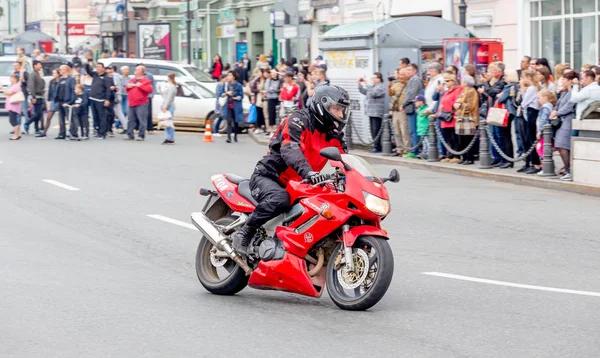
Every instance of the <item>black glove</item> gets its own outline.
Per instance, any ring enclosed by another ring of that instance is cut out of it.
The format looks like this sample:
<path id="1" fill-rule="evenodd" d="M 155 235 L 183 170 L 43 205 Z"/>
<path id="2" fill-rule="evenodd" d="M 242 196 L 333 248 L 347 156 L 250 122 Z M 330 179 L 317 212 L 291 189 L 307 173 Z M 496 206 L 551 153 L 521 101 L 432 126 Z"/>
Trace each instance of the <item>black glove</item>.
<path id="1" fill-rule="evenodd" d="M 330 176 L 326 174 L 319 174 L 321 173 L 310 171 L 306 176 L 304 180 L 304 182 L 313 184 L 314 185 L 318 184 L 327 180 L 329 180 Z"/>

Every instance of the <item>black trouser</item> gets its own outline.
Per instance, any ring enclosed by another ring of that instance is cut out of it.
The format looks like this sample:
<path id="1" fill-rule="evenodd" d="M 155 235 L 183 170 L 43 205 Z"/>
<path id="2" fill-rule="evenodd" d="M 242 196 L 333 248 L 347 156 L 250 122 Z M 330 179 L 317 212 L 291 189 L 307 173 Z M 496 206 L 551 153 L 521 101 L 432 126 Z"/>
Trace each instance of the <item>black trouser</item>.
<path id="1" fill-rule="evenodd" d="M 276 125 L 277 117 L 277 105 L 279 104 L 279 100 L 277 99 L 268 99 L 268 116 L 269 126 L 274 126 Z"/>
<path id="2" fill-rule="evenodd" d="M 459 145 L 458 146 L 460 150 L 461 151 L 465 149 L 469 145 L 470 145 L 474 137 L 473 135 L 457 135 Z M 462 156 L 462 159 L 466 161 L 474 161 L 476 152 L 475 150 L 475 146 L 473 145 L 471 149 L 466 153 Z"/>
<path id="3" fill-rule="evenodd" d="M 264 114 L 263 107 L 256 107 L 257 113 L 257 119 L 255 125 L 256 128 L 264 128 L 266 123 L 265 124 L 265 119 Z"/>
<path id="4" fill-rule="evenodd" d="M 381 131 L 382 122 L 382 118 L 378 117 L 369 117 L 370 121 L 371 135 L 374 141 L 374 149 L 381 151 L 382 150 L 381 141 L 381 135 L 378 136 L 380 129 Z"/>
<path id="5" fill-rule="evenodd" d="M 234 134 L 234 138 L 237 140 L 238 127 L 238 123 L 235 119 L 235 110 L 232 108 L 228 108 L 226 122 L 227 120 L 227 136 L 229 140 L 231 138 L 231 134 Z"/>
<path id="6" fill-rule="evenodd" d="M 92 113 L 94 118 L 94 122 L 98 123 L 98 137 L 105 137 L 107 133 L 107 107 L 105 107 L 103 101 L 97 101 L 91 100 Z"/>
<path id="7" fill-rule="evenodd" d="M 11 111 L 9 111 L 9 121 L 11 125 L 12 126 L 14 127 L 19 125 L 18 118 L 19 114 L 15 112 Z M 19 136 L 19 133 L 15 133 L 15 135 Z"/>
<path id="8" fill-rule="evenodd" d="M 537 132 L 536 122 L 538 114 L 538 110 L 527 108 L 527 112 L 529 120 L 527 120 L 523 117 L 519 117 L 519 125 L 520 133 L 522 137 L 523 145 L 525 151 L 529 150 L 535 141 Z M 527 158 L 525 162 L 526 166 L 535 165 L 540 165 L 541 163 L 538 155 L 536 150 L 533 151 Z"/>
<path id="9" fill-rule="evenodd" d="M 81 136 L 84 137 L 89 137 L 89 119 L 87 111 L 86 113 L 79 115 L 78 115 L 80 127 L 81 127 Z"/>
<path id="10" fill-rule="evenodd" d="M 514 115 L 509 115 L 508 127 L 498 127 L 499 132 L 502 140 L 502 148 L 505 154 L 510 157 L 514 157 L 514 147 L 512 139 L 512 123 L 514 119 Z M 508 162 L 502 158 L 501 159 L 502 162 Z"/>
<path id="11" fill-rule="evenodd" d="M 114 121 L 115 117 L 113 108 L 114 104 L 114 103 L 110 102 L 112 103 L 107 107 L 105 107 L 106 112 L 107 116 L 107 132 L 112 133 L 112 129 L 114 124 Z"/>
<path id="12" fill-rule="evenodd" d="M 78 131 L 81 124 L 80 123 L 80 118 L 76 113 L 72 113 L 71 115 L 70 122 L 70 126 L 69 130 L 71 138 L 78 138 Z M 67 108 L 67 114 L 69 110 Z M 73 109 L 74 111 L 77 109 Z"/>
<path id="13" fill-rule="evenodd" d="M 154 130 L 153 126 L 152 117 L 153 113 L 152 112 L 152 98 L 149 98 L 148 112 L 147 125 L 147 129 L 148 131 L 152 131 Z"/>
<path id="14" fill-rule="evenodd" d="M 446 141 L 448 145 L 451 149 L 455 151 L 459 151 L 461 148 L 458 147 L 459 140 L 458 137 L 455 132 L 455 127 L 450 127 L 452 128 L 441 128 L 441 130 Z M 451 159 L 458 157 L 448 151 L 447 152 L 446 158 Z"/>
<path id="15" fill-rule="evenodd" d="M 259 174 L 256 169 L 250 180 L 250 186 L 252 195 L 259 203 L 248 219 L 245 225 L 252 230 L 256 230 L 275 217 L 289 210 L 291 208 L 289 195 L 282 185 L 270 177 L 266 177 Z"/>
<path id="16" fill-rule="evenodd" d="M 40 118 L 41 119 L 43 120 L 43 112 L 45 107 L 44 106 L 45 103 L 43 98 L 36 98 L 36 102 L 33 106 L 33 115 L 26 123 L 27 127 L 28 126 L 32 123 L 34 123 L 36 133 L 39 129 Z"/>
<path id="17" fill-rule="evenodd" d="M 62 138 L 66 137 L 66 127 L 65 120 L 68 120 L 67 115 L 68 117 L 68 108 L 67 108 L 63 106 L 64 102 L 58 102 L 57 100 L 56 105 L 58 109 L 59 117 L 59 137 L 63 137 Z"/>

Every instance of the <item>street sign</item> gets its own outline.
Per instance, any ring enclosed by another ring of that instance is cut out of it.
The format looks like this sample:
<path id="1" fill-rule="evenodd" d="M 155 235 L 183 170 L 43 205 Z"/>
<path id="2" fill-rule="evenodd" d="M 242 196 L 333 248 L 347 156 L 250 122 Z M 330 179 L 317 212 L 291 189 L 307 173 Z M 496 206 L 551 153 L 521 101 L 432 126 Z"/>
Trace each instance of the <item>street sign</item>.
<path id="1" fill-rule="evenodd" d="M 194 11 L 198 9 L 198 1 L 196 0 L 188 0 L 190 3 L 190 11 Z M 187 1 L 184 1 L 180 3 L 179 8 L 179 12 L 182 13 L 187 12 Z"/>
<path id="2" fill-rule="evenodd" d="M 192 29 L 196 29 L 201 28 L 203 24 L 203 20 L 201 19 L 193 19 L 190 24 Z M 184 16 L 180 17 L 179 28 L 182 29 L 186 29 L 187 27 L 187 21 L 186 17 L 182 17 Z"/>

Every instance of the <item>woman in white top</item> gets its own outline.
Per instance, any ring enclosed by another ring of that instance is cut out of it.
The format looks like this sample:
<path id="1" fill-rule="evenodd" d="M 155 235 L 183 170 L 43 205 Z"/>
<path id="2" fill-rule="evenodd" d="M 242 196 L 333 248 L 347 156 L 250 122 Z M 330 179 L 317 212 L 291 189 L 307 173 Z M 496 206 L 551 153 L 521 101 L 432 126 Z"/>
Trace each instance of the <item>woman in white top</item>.
<path id="1" fill-rule="evenodd" d="M 170 112 L 172 122 L 174 118 L 174 111 L 175 109 L 174 102 L 177 92 L 177 84 L 175 80 L 175 73 L 170 73 L 168 76 L 168 80 L 165 86 L 163 86 L 161 90 L 161 94 L 163 101 L 161 105 L 161 109 L 162 113 Z M 175 131 L 174 125 L 165 127 L 165 141 L 161 144 L 174 144 L 174 137 Z"/>

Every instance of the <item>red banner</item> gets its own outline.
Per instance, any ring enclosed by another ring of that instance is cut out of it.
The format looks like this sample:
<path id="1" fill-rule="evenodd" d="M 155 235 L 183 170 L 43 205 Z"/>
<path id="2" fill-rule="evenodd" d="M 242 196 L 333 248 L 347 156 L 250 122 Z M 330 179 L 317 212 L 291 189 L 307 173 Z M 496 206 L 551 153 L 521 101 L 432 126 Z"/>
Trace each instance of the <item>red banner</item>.
<path id="1" fill-rule="evenodd" d="M 71 22 L 68 26 L 69 30 L 68 32 L 69 36 L 94 36 L 99 35 L 99 25 L 95 24 L 71 24 Z M 57 24 L 57 35 L 64 35 L 64 24 Z"/>

